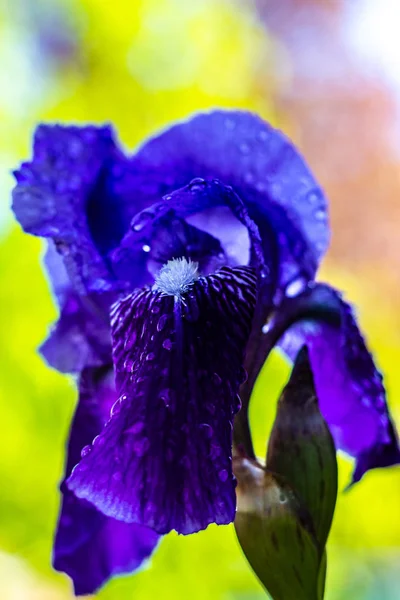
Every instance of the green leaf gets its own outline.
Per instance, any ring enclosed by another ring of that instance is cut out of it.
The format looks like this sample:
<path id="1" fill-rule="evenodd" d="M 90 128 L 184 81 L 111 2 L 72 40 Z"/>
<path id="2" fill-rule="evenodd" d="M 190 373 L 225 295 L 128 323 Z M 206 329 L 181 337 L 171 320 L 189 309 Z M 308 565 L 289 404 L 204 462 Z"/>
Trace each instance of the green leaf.
<path id="1" fill-rule="evenodd" d="M 338 475 L 335 446 L 330 431 L 320 412 L 307 350 L 305 346 L 300 352 L 296 360 L 290 379 L 279 400 L 276 418 L 269 441 L 266 464 L 267 469 L 284 477 L 295 491 L 310 513 L 314 526 L 316 537 L 322 552 L 326 544 L 332 521 L 337 497 Z"/>
<path id="2" fill-rule="evenodd" d="M 320 600 L 318 593 L 318 581 L 320 565 L 320 554 L 317 542 L 313 534 L 310 517 L 290 487 L 280 478 L 262 468 L 258 463 L 246 458 L 235 457 L 234 462 L 234 470 L 238 483 L 237 491 L 238 505 L 235 523 L 236 532 L 241 546 L 253 570 L 274 600 Z"/>

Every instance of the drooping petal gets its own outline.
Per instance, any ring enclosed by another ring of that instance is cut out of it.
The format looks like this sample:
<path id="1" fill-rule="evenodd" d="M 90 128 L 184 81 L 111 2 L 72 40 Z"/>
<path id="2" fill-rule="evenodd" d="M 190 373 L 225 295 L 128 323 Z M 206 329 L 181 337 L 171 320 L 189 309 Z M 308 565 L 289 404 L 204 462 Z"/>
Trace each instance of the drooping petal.
<path id="1" fill-rule="evenodd" d="M 329 240 L 326 199 L 302 158 L 286 136 L 266 123 L 256 115 L 242 111 L 217 110 L 209 113 L 199 114 L 186 121 L 179 123 L 145 143 L 132 159 L 131 166 L 132 172 L 141 173 L 143 183 L 151 180 L 153 188 L 162 196 L 186 184 L 195 177 L 219 179 L 223 184 L 232 186 L 244 203 L 249 213 L 261 232 L 267 264 L 274 261 L 277 288 L 282 289 L 300 277 L 307 281 L 314 277 L 319 262 L 327 247 Z M 151 205 L 154 201 L 153 191 L 144 186 L 136 194 Z"/>
<path id="2" fill-rule="evenodd" d="M 110 127 L 69 127 L 40 125 L 35 132 L 32 162 L 23 163 L 15 175 L 18 184 L 13 191 L 13 209 L 24 230 L 35 235 L 53 239 L 59 251 L 63 256 L 71 280 L 78 293 L 107 290 L 113 287 L 113 277 L 96 242 L 108 244 L 108 240 L 98 240 L 100 230 L 107 233 L 108 238 L 118 237 L 116 230 L 120 229 L 120 218 L 117 205 L 111 210 L 105 212 L 102 201 L 105 195 L 99 184 L 104 174 L 119 157 Z"/>
<path id="3" fill-rule="evenodd" d="M 85 367 L 106 365 L 110 363 L 111 358 L 111 341 L 108 312 L 114 297 L 111 293 L 92 293 L 85 296 L 79 296 L 73 288 L 67 274 L 62 258 L 55 249 L 54 244 L 50 241 L 44 260 L 45 265 L 60 311 L 59 319 L 52 328 L 48 338 L 40 347 L 40 352 L 50 366 L 64 373 L 80 373 Z"/>
<path id="4" fill-rule="evenodd" d="M 310 285 L 301 295 L 285 301 L 270 325 L 270 335 L 275 336 L 277 331 L 281 333 L 290 325 L 296 323 L 286 334 L 282 342 L 282 347 L 291 358 L 304 342 L 308 346 L 311 363 L 321 410 L 331 430 L 338 447 L 356 458 L 355 481 L 359 480 L 368 469 L 392 465 L 400 462 L 400 454 L 398 440 L 391 420 L 382 379 L 359 329 L 351 306 L 343 300 L 340 294 L 329 286 L 324 284 Z"/>
<path id="5" fill-rule="evenodd" d="M 66 573 L 72 578 L 76 595 L 92 594 L 106 582 L 111 576 L 134 571 L 149 557 L 157 544 L 159 537 L 155 532 L 145 527 L 133 524 L 128 524 L 106 517 L 87 501 L 78 499 L 63 482 L 61 489 L 63 496 L 53 553 L 53 562 L 56 569 Z M 68 446 L 68 454 L 65 477 L 69 476 L 73 467 L 79 460 L 84 449 L 101 430 L 109 414 L 110 407 L 117 397 L 112 385 L 112 371 L 108 368 L 101 369 L 87 369 L 81 374 L 79 403 L 73 421 Z"/>
<path id="6" fill-rule="evenodd" d="M 231 465 L 232 420 L 239 407 L 237 393 L 243 377 L 242 361 L 255 305 L 256 276 L 250 267 L 224 268 L 214 275 L 194 279 L 191 264 L 182 261 L 175 268 L 182 269 L 178 286 L 175 271 L 164 273 L 160 289 L 138 291 L 117 303 L 112 314 L 114 355 L 119 399 L 111 411 L 111 418 L 101 434 L 94 440 L 91 450 L 74 469 L 67 485 L 76 495 L 93 503 L 104 513 L 122 520 L 144 524 L 161 533 L 166 533 L 172 529 L 185 534 L 197 531 L 211 523 L 226 524 L 233 520 L 235 512 L 235 485 Z M 175 289 L 175 296 L 167 295 L 170 286 Z"/>

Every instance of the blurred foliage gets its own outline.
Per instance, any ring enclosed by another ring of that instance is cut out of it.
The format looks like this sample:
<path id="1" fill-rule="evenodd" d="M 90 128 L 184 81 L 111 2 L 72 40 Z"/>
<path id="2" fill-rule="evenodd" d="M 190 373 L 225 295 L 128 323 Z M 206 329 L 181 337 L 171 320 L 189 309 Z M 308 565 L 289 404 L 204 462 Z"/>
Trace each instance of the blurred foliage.
<path id="1" fill-rule="evenodd" d="M 230 0 L 146 0 L 111 2 L 99 0 L 4 0 L 0 5 L 0 190 L 2 194 L 0 256 L 0 304 L 1 336 L 0 407 L 2 422 L 0 469 L 1 484 L 0 505 L 0 597 L 5 600 L 57 600 L 71 597 L 69 581 L 51 570 L 50 555 L 59 499 L 57 488 L 63 466 L 65 441 L 76 397 L 73 381 L 47 368 L 36 352 L 57 312 L 40 266 L 41 242 L 23 234 L 12 222 L 8 199 L 13 180 L 9 171 L 30 153 L 31 133 L 38 120 L 113 122 L 123 143 L 131 147 L 169 121 L 210 106 L 247 107 L 275 122 L 274 103 L 277 80 L 273 67 L 281 51 L 264 30 L 251 3 Z M 397 600 L 400 596 L 396 566 L 399 562 L 400 520 L 400 477 L 397 469 L 369 473 L 357 487 L 340 495 L 329 546 L 328 600 Z M 99 594 L 99 598 L 170 598 L 255 600 L 265 596 L 241 553 L 232 527 L 213 527 L 189 538 L 170 534 L 161 543 L 150 566 L 137 575 L 113 581 Z M 322 275 L 341 288 L 360 308 L 361 321 L 385 374 L 393 412 L 400 424 L 400 370 L 400 327 L 393 297 L 381 297 L 376 280 L 376 264 L 366 264 L 355 279 L 346 265 L 327 262 Z M 265 367 L 252 401 L 251 415 L 258 454 L 264 455 L 277 399 L 288 375 L 288 366 L 275 354 Z M 340 462 L 340 490 L 347 485 L 352 466 L 345 457 Z M 390 270 L 380 269 L 379 276 L 390 280 Z"/>

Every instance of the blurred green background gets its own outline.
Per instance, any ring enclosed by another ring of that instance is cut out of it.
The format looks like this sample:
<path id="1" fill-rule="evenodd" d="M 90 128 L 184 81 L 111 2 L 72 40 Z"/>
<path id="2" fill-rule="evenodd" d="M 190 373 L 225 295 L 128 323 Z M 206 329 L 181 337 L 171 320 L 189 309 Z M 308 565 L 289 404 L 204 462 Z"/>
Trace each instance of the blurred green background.
<path id="1" fill-rule="evenodd" d="M 0 215 L 0 409 L 2 429 L 0 439 L 0 598 L 6 600 L 60 600 L 72 598 L 68 579 L 50 568 L 51 543 L 59 502 L 57 487 L 63 469 L 64 445 L 76 398 L 73 381 L 47 368 L 36 352 L 57 312 L 39 263 L 43 249 L 40 241 L 23 234 L 13 221 L 10 209 L 11 169 L 29 155 L 33 129 L 39 121 L 113 122 L 123 143 L 130 148 L 159 128 L 194 111 L 213 106 L 251 108 L 286 131 L 298 144 L 331 199 L 332 244 L 319 277 L 339 286 L 358 307 L 360 320 L 386 379 L 389 401 L 395 419 L 400 426 L 400 258 L 399 245 L 400 207 L 398 90 L 387 42 L 400 18 L 392 2 L 291 0 L 275 2 L 228 0 L 114 0 L 0 0 L 0 188 L 2 196 Z M 400 473 L 398 468 L 369 473 L 353 490 L 340 494 L 330 542 L 327 600 L 400 600 Z M 135 575 L 110 582 L 99 595 L 102 600 L 161 597 L 166 599 L 255 600 L 266 597 L 242 556 L 232 527 L 212 527 L 192 537 L 166 536 L 148 568 Z M 277 397 L 289 370 L 276 355 L 265 368 L 251 407 L 257 450 L 263 455 Z M 377 26 L 390 9 L 394 11 L 381 37 L 372 35 L 367 23 Z M 341 490 L 347 484 L 352 466 L 344 456 L 340 462 Z"/>

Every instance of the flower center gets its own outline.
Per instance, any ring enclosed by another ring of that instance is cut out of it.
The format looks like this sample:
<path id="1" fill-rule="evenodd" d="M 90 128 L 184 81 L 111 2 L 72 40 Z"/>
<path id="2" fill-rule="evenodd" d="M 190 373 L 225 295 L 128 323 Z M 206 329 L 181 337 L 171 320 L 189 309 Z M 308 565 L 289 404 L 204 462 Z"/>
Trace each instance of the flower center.
<path id="1" fill-rule="evenodd" d="M 198 268 L 199 267 L 198 263 L 184 257 L 170 260 L 162 267 L 155 279 L 154 290 L 159 291 L 164 295 L 173 296 L 179 299 L 187 292 L 189 288 L 199 277 Z"/>

